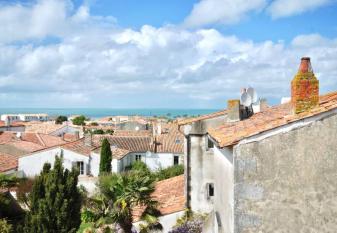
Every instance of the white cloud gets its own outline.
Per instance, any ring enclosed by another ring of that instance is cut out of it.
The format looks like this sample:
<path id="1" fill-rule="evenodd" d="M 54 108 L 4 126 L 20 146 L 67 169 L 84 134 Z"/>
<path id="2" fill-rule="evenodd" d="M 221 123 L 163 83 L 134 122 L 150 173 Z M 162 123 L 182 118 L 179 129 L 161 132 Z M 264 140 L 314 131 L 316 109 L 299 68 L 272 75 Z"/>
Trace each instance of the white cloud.
<path id="1" fill-rule="evenodd" d="M 211 0 L 202 0 L 193 6 L 192 12 L 186 18 L 184 24 L 189 27 L 195 27 L 212 24 L 227 24 L 225 25 L 236 23 L 246 16 L 249 12 L 254 11 L 262 10 L 266 4 L 266 0 Z"/>
<path id="2" fill-rule="evenodd" d="M 0 43 L 6 43 L 16 41 L 34 39 L 41 39 L 47 36 L 62 37 L 69 35 L 74 35 L 77 33 L 83 33 L 83 29 L 88 32 L 88 26 L 95 25 L 95 30 L 101 29 L 104 26 L 113 27 L 116 21 L 113 17 L 108 17 L 90 16 L 89 10 L 88 6 L 83 5 L 75 11 L 71 1 L 65 0 L 38 0 L 35 4 L 26 6 L 20 4 L 0 6 Z"/>
<path id="3" fill-rule="evenodd" d="M 77 30 L 72 33 L 60 33 L 61 40 L 57 43 L 39 44 L 24 43 L 20 45 L 11 43 L 21 38 L 26 39 L 24 34 L 10 38 L 5 34 L 0 33 L 0 41 L 8 42 L 0 44 L 0 106 L 39 106 L 62 107 L 66 106 L 119 107 L 226 107 L 227 98 L 237 98 L 241 87 L 253 85 L 261 95 L 270 99 L 278 99 L 289 94 L 290 81 L 296 73 L 301 56 L 311 56 L 314 70 L 320 77 L 321 92 L 337 90 L 337 39 L 328 39 L 317 34 L 297 36 L 289 45 L 279 42 L 266 41 L 258 43 L 248 40 L 241 40 L 234 36 L 226 36 L 213 29 L 188 30 L 173 26 L 155 27 L 145 25 L 138 30 L 126 28 L 106 27 L 107 19 L 90 15 L 89 9 L 74 9 L 75 14 L 69 15 L 64 7 L 65 22 L 65 27 L 73 27 L 73 15 L 82 15 L 77 20 Z M 39 38 L 44 34 L 59 34 L 58 26 L 54 26 L 48 33 L 36 33 L 35 37 Z M 31 15 L 35 6 L 27 7 L 20 6 L 21 10 Z M 14 20 L 19 28 L 23 28 L 25 23 Z M 46 30 L 47 26 L 41 26 L 42 31 Z"/>
<path id="4" fill-rule="evenodd" d="M 286 17 L 303 13 L 307 11 L 313 10 L 317 8 L 321 7 L 333 2 L 335 0 L 282 0 L 274 0 L 268 8 L 267 11 L 271 14 L 272 18 L 277 18 Z"/>

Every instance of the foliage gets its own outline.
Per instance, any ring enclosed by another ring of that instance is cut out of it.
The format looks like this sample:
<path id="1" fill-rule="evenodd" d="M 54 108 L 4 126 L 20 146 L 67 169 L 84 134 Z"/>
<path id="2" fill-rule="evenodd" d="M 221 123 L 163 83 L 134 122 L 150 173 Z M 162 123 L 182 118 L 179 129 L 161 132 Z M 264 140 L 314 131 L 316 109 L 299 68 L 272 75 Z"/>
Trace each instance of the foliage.
<path id="1" fill-rule="evenodd" d="M 111 129 L 107 129 L 105 132 L 105 134 L 110 134 L 111 135 L 115 132 Z"/>
<path id="2" fill-rule="evenodd" d="M 68 121 L 68 120 L 67 116 L 63 116 L 61 115 L 57 117 L 55 121 L 56 124 L 61 124 L 66 121 Z"/>
<path id="3" fill-rule="evenodd" d="M 6 175 L 4 174 L 0 174 L 0 188 L 3 188 L 8 189 L 12 187 L 16 186 L 19 180 L 17 177 L 13 176 Z"/>
<path id="4" fill-rule="evenodd" d="M 76 232 L 80 224 L 81 195 L 77 187 L 79 170 L 73 168 L 72 171 L 63 168 L 61 158 L 56 157 L 53 169 L 51 169 L 51 165 L 47 163 L 45 164 L 41 173 L 35 180 L 33 186 L 32 191 L 29 195 L 30 211 L 27 213 L 24 226 L 24 233 L 30 233 L 36 232 L 43 233 L 69 233 Z"/>
<path id="5" fill-rule="evenodd" d="M 106 173 L 110 173 L 111 172 L 111 168 L 112 154 L 109 141 L 105 138 L 104 138 L 102 142 L 101 150 L 100 155 L 100 163 L 99 170 L 100 174 Z"/>
<path id="6" fill-rule="evenodd" d="M 83 115 L 75 117 L 72 121 L 74 125 L 79 125 L 83 126 L 85 125 L 85 121 L 88 119 Z"/>
<path id="7" fill-rule="evenodd" d="M 153 173 L 154 178 L 159 181 L 161 180 L 168 179 L 172 177 L 178 176 L 184 174 L 184 166 L 182 165 L 176 165 L 163 169 L 161 169 Z"/>
<path id="8" fill-rule="evenodd" d="M 149 215 L 156 219 L 155 213 L 156 201 L 152 200 L 151 194 L 154 190 L 154 181 L 148 177 L 141 176 L 136 172 L 127 172 L 129 173 L 117 174 L 107 174 L 100 176 L 98 186 L 100 190 L 99 194 L 86 202 L 86 208 L 94 214 L 96 227 L 114 223 L 117 229 L 120 228 L 126 233 L 132 232 L 132 226 L 133 219 L 132 210 L 141 206 L 147 206 L 142 217 L 149 219 Z"/>
<path id="9" fill-rule="evenodd" d="M 91 122 L 90 125 L 93 126 L 98 126 L 98 123 L 96 122 Z"/>
<path id="10" fill-rule="evenodd" d="M 3 233 L 8 233 L 12 232 L 12 226 L 5 220 L 7 219 L 0 219 L 0 232 Z"/>
<path id="11" fill-rule="evenodd" d="M 100 129 L 95 129 L 90 132 L 93 134 L 104 134 L 105 133 L 104 130 Z"/>
<path id="12" fill-rule="evenodd" d="M 187 209 L 182 217 L 178 219 L 176 225 L 169 233 L 202 233 L 202 228 L 205 217 L 204 215 L 198 214 L 193 213 L 191 210 Z"/>
<path id="13" fill-rule="evenodd" d="M 19 180 L 16 191 L 17 199 L 20 203 L 24 204 L 26 207 L 30 208 L 29 198 L 29 194 L 32 190 L 34 182 L 34 180 L 30 178 L 21 178 L 23 179 Z"/>
<path id="14" fill-rule="evenodd" d="M 168 232 L 170 233 L 202 233 L 202 227 L 203 223 L 202 220 L 198 219 L 194 219 L 196 220 L 192 220 L 185 223 L 180 226 L 173 228 L 174 229 Z"/>

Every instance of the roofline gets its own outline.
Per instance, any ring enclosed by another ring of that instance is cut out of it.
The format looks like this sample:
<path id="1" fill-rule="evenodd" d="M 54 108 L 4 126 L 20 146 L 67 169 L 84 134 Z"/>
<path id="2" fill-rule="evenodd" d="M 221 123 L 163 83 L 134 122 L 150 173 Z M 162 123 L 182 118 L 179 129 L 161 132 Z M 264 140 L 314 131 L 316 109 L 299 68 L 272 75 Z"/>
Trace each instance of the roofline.
<path id="1" fill-rule="evenodd" d="M 225 147 L 248 143 L 262 140 L 269 137 L 276 135 L 280 133 L 288 132 L 292 130 L 304 127 L 309 125 L 317 121 L 325 119 L 332 116 L 337 115 L 337 107 L 327 111 L 318 113 L 314 115 L 309 116 L 299 119 L 295 120 L 283 125 L 278 126 L 274 128 L 263 131 L 257 133 L 243 138 L 234 142 L 227 143 L 223 145 L 219 143 L 209 134 L 210 137 L 215 141 L 219 148 L 223 148 Z"/>

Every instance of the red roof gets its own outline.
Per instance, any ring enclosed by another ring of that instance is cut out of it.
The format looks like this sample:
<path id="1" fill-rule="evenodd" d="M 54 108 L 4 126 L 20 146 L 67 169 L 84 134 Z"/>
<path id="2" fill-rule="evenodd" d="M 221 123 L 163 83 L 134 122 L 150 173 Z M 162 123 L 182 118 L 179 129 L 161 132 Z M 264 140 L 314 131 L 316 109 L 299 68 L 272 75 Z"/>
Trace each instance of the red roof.
<path id="1" fill-rule="evenodd" d="M 184 191 L 184 174 L 179 176 L 174 177 L 164 180 L 160 181 L 155 184 L 155 190 L 152 194 L 153 199 L 158 202 L 158 209 L 162 215 L 166 215 L 185 210 L 185 203 L 186 201 Z M 142 214 L 145 208 L 143 207 L 138 207 L 133 211 L 134 221 L 139 221 Z"/>
<path id="2" fill-rule="evenodd" d="M 314 108 L 309 111 L 297 114 L 292 114 L 292 108 L 291 103 L 283 104 L 265 109 L 265 110 L 255 114 L 249 118 L 241 121 L 230 123 L 225 123 L 218 127 L 214 129 L 209 129 L 209 135 L 217 141 L 220 147 L 223 147 L 235 144 L 241 140 L 247 137 L 253 136 L 266 131 L 300 120 L 323 113 L 331 110 L 337 108 L 337 91 L 335 92 L 320 96 L 319 106 Z"/>
<path id="3" fill-rule="evenodd" d="M 0 173 L 5 172 L 12 170 L 13 170 L 17 169 L 18 165 L 18 160 L 16 156 L 6 154 L 2 153 L 0 153 Z"/>

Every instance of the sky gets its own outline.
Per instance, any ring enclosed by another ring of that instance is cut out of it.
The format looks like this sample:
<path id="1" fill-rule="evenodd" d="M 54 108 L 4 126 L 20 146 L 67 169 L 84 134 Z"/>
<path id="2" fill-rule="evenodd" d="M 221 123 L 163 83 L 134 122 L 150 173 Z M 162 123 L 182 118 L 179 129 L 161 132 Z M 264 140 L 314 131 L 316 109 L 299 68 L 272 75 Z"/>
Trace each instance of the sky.
<path id="1" fill-rule="evenodd" d="M 337 0 L 145 0 L 0 0 L 0 107 L 13 107 L 84 108 L 200 108 L 217 109 L 226 108 L 228 99 L 236 99 L 240 97 L 240 90 L 244 87 L 254 87 L 259 97 L 264 98 L 271 104 L 278 104 L 281 98 L 290 95 L 290 83 L 297 71 L 301 57 L 310 56 L 315 74 L 320 82 L 320 94 L 337 90 Z"/>

